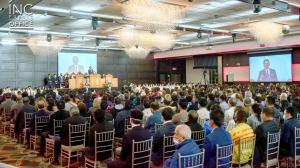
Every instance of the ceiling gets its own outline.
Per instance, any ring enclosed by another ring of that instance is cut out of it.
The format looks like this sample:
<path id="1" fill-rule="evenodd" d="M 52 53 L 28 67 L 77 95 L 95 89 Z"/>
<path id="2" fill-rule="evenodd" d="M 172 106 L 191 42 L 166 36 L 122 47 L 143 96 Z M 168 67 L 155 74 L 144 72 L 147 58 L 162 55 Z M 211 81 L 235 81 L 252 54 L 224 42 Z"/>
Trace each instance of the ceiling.
<path id="1" fill-rule="evenodd" d="M 46 34 L 52 34 L 53 38 L 64 38 L 67 42 L 65 46 L 79 48 L 96 48 L 96 38 L 101 39 L 99 48 L 108 49 L 122 49 L 118 42 L 118 33 L 121 29 L 131 25 L 122 14 L 122 3 L 117 0 L 42 0 L 32 8 L 33 12 L 34 30 L 22 30 L 11 31 L 8 23 L 0 28 L 0 37 L 3 45 L 6 42 L 11 41 L 22 44 L 26 43 L 28 39 L 34 36 L 45 36 L 46 41 Z M 300 33 L 300 26 L 299 15 L 287 12 L 276 10 L 271 4 L 271 0 L 264 0 L 262 4 L 262 11 L 257 14 L 253 13 L 253 5 L 245 2 L 249 0 L 191 0 L 162 0 L 158 0 L 162 3 L 169 3 L 185 7 L 185 17 L 179 21 L 176 30 L 171 31 L 176 37 L 176 44 L 173 48 L 178 48 L 202 45 L 206 45 L 208 41 L 208 35 L 210 35 L 210 43 L 224 43 L 232 41 L 232 33 L 237 33 L 237 40 L 246 40 L 252 38 L 248 30 L 248 24 L 258 21 L 270 21 L 284 25 L 288 25 L 292 28 L 290 34 L 296 34 Z M 98 22 L 97 29 L 93 31 L 92 24 L 92 17 L 98 17 Z M 294 6 L 300 6 L 300 0 L 284 0 L 288 3 Z M 197 33 L 200 29 L 203 30 L 202 37 L 197 37 Z"/>

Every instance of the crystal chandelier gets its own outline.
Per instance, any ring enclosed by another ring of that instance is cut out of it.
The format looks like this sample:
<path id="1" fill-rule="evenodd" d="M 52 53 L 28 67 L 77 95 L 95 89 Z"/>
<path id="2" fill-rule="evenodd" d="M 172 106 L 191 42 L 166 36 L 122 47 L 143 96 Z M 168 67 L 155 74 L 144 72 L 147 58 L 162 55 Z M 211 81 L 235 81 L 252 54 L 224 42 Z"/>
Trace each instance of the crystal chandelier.
<path id="1" fill-rule="evenodd" d="M 136 45 L 137 46 L 133 46 L 129 48 L 126 48 L 125 51 L 128 55 L 130 57 L 136 59 L 145 59 L 148 55 L 150 51 L 149 49 L 146 49 L 140 46 Z"/>
<path id="2" fill-rule="evenodd" d="M 250 32 L 255 38 L 257 40 L 259 44 L 272 44 L 276 43 L 280 41 L 283 35 L 282 32 L 282 25 L 270 22 L 262 21 L 261 22 L 257 22 L 249 24 L 249 30 Z"/>
<path id="3" fill-rule="evenodd" d="M 31 37 L 31 38 L 27 40 L 28 45 L 32 51 L 35 55 L 40 55 L 48 53 L 50 55 L 54 55 L 58 53 L 64 46 L 66 42 L 65 40 L 59 38 L 55 38 L 50 41 L 48 41 L 47 42 L 46 37 Z"/>
<path id="4" fill-rule="evenodd" d="M 125 3 L 124 3 L 122 11 L 123 15 L 127 17 L 133 24 L 143 26 L 145 30 L 151 31 L 154 32 L 164 30 L 162 31 L 174 29 L 177 22 L 183 18 L 184 14 L 184 12 L 183 7 L 169 4 L 167 4 L 156 2 L 152 0 L 130 0 Z"/>

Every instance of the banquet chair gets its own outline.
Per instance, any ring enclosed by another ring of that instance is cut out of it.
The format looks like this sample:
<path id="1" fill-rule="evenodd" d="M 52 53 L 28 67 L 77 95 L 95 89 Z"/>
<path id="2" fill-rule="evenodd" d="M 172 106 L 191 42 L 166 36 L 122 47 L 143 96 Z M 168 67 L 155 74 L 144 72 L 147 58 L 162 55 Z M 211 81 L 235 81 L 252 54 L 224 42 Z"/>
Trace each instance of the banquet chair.
<path id="1" fill-rule="evenodd" d="M 205 150 L 203 149 L 202 151 L 196 154 L 191 155 L 181 156 L 180 152 L 178 155 L 178 168 L 203 168 L 204 166 L 204 156 Z"/>
<path id="2" fill-rule="evenodd" d="M 232 160 L 233 146 L 232 144 L 228 145 L 221 146 L 217 144 L 216 153 L 216 167 L 219 168 L 228 168 L 232 167 Z"/>
<path id="3" fill-rule="evenodd" d="M 9 136 L 10 132 L 10 121 L 11 113 L 10 109 L 6 108 L 5 107 L 2 113 L 2 122 L 1 120 L 3 130 L 3 134 L 8 134 Z"/>
<path id="4" fill-rule="evenodd" d="M 126 118 L 124 121 L 124 134 L 125 134 L 131 129 L 130 118 Z"/>
<path id="5" fill-rule="evenodd" d="M 15 128 L 15 124 L 11 122 L 10 124 L 9 131 L 9 136 L 12 140 L 13 139 L 17 136 L 15 136 L 15 130 L 14 132 Z M 16 109 L 12 110 L 11 111 L 11 115 L 15 115 L 17 111 Z"/>
<path id="6" fill-rule="evenodd" d="M 91 116 L 87 117 L 84 117 L 86 121 L 86 135 L 89 135 L 89 131 L 91 124 Z M 88 140 L 87 138 L 85 141 L 85 144 L 83 145 L 87 146 Z M 88 138 L 88 136 L 85 137 Z"/>
<path id="7" fill-rule="evenodd" d="M 26 113 L 25 111 L 24 116 L 24 123 L 25 121 L 24 125 L 25 123 L 24 127 L 25 126 L 23 130 L 22 131 L 21 135 L 20 136 L 20 140 L 23 139 L 23 144 L 25 144 L 26 140 L 26 136 L 28 128 L 29 130 L 29 125 L 32 118 L 33 113 Z"/>
<path id="8" fill-rule="evenodd" d="M 266 164 L 266 168 L 271 167 L 279 167 L 279 156 L 280 138 L 280 130 L 279 132 L 273 133 L 268 133 L 267 142 Z"/>
<path id="9" fill-rule="evenodd" d="M 146 167 L 150 168 L 151 161 L 152 143 L 152 136 L 151 139 L 143 141 L 138 141 L 137 143 L 134 139 L 132 145 L 132 162 L 131 166 L 132 168 L 139 167 Z"/>
<path id="10" fill-rule="evenodd" d="M 296 168 L 300 167 L 300 128 L 295 128 L 295 134 L 294 132 L 295 137 L 294 144 L 295 142 L 294 147 L 295 145 L 294 149 L 295 147 L 294 156 L 294 167 Z"/>
<path id="11" fill-rule="evenodd" d="M 238 142 L 234 142 L 234 146 L 235 144 L 239 144 L 238 153 L 238 164 L 239 162 L 238 166 L 239 168 L 243 166 L 241 165 L 247 163 L 250 161 L 251 163 L 251 167 L 253 167 L 253 163 L 254 153 L 255 144 L 256 136 L 252 136 L 254 137 L 240 138 L 239 137 Z M 248 162 L 242 163 L 241 162 L 241 156 L 245 153 L 247 152 L 251 155 L 250 156 L 247 161 Z"/>
<path id="12" fill-rule="evenodd" d="M 163 124 L 159 124 L 155 123 L 155 134 L 159 129 L 159 128 L 163 126 Z"/>
<path id="13" fill-rule="evenodd" d="M 201 150 L 203 147 L 203 145 L 205 137 L 205 130 L 200 130 L 202 131 L 192 131 L 191 135 L 191 139 L 193 139 L 199 147 Z"/>
<path id="14" fill-rule="evenodd" d="M 64 120 L 56 120 L 54 119 L 53 121 L 54 135 L 50 135 L 49 138 L 46 138 L 46 156 L 50 158 L 49 159 L 51 162 L 54 157 L 54 150 L 55 140 L 55 136 L 59 136 L 61 131 L 62 125 Z"/>
<path id="15" fill-rule="evenodd" d="M 169 158 L 173 155 L 176 150 L 176 149 L 175 145 L 176 146 L 173 141 L 173 136 L 165 136 L 164 134 L 163 141 L 163 161 L 167 160 Z"/>
<path id="16" fill-rule="evenodd" d="M 77 160 L 81 150 L 84 148 L 86 132 L 86 123 L 84 124 L 73 125 L 69 124 L 69 145 L 61 145 L 61 165 L 63 165 L 63 160 L 65 157 L 68 161 L 68 167 L 70 167 L 70 162 L 72 157 L 77 157 Z M 77 153 L 75 155 L 71 154 L 73 153 Z"/>
<path id="17" fill-rule="evenodd" d="M 34 135 L 30 135 L 30 149 L 32 149 L 32 144 L 33 146 L 34 151 L 36 148 L 36 144 L 38 141 L 40 134 L 45 131 L 47 126 L 48 126 L 49 120 L 49 116 L 36 116 L 35 119 L 35 130 Z"/>
<path id="18" fill-rule="evenodd" d="M 114 157 L 114 153 L 113 149 L 114 147 L 113 143 L 114 139 L 114 129 L 113 131 L 101 132 L 97 133 L 95 130 L 95 156 L 94 154 L 95 158 L 93 159 L 91 159 L 87 157 L 85 157 L 85 167 L 88 168 L 95 168 L 99 165 L 101 165 L 103 164 L 99 161 L 97 161 L 98 156 L 100 156 L 104 153 L 106 153 L 110 152 L 111 154 L 111 156 L 112 160 Z"/>

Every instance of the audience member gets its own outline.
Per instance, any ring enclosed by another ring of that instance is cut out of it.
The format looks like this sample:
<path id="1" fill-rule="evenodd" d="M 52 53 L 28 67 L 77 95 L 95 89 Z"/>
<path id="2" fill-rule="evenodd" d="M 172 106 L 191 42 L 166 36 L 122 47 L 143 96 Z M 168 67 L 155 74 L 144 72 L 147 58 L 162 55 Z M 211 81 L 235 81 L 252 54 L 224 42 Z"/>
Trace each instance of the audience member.
<path id="1" fill-rule="evenodd" d="M 198 115 L 196 111 L 195 110 L 191 110 L 190 112 L 189 110 L 188 117 L 189 118 L 187 123 L 185 124 L 189 126 L 192 132 L 195 131 L 199 131 L 203 130 L 203 128 L 198 122 Z"/>
<path id="2" fill-rule="evenodd" d="M 254 131 L 258 125 L 261 124 L 261 109 L 259 105 L 260 104 L 254 103 L 256 104 L 253 104 L 251 108 L 253 110 L 251 110 L 252 112 L 251 117 L 250 115 L 247 119 L 247 124 L 251 126 Z"/>
<path id="3" fill-rule="evenodd" d="M 153 114 L 153 115 L 149 117 L 145 124 L 144 128 L 148 130 L 149 130 L 150 136 L 153 136 L 155 133 L 155 125 L 158 124 L 162 124 L 161 113 L 159 110 L 159 104 L 157 102 L 153 102 L 152 104 L 151 102 L 150 108 L 151 106 L 151 110 Z"/>
<path id="4" fill-rule="evenodd" d="M 175 114 L 173 117 L 173 122 L 178 125 L 178 124 L 182 124 L 187 122 L 188 120 L 188 114 L 186 110 L 187 106 L 188 103 L 186 99 L 183 99 L 179 100 L 179 113 Z"/>

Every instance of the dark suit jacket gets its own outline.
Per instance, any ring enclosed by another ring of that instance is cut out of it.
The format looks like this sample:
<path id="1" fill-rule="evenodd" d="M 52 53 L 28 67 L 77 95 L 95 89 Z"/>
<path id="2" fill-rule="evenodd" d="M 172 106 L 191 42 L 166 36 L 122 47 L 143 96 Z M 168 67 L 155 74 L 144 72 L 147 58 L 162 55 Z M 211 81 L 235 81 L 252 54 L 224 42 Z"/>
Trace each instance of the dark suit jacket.
<path id="1" fill-rule="evenodd" d="M 276 70 L 272 69 L 269 69 L 269 71 L 270 75 L 267 74 L 265 70 L 266 69 L 264 69 L 260 71 L 259 74 L 257 81 L 268 82 L 274 81 L 278 81 L 277 77 Z"/>
<path id="2" fill-rule="evenodd" d="M 151 138 L 149 132 L 142 127 L 141 126 L 138 126 L 134 127 L 123 136 L 123 141 L 122 146 L 121 155 L 120 159 L 125 162 L 125 167 L 127 168 L 131 168 L 131 164 L 132 154 L 131 156 L 132 150 L 132 142 L 133 140 L 138 141 L 143 141 L 147 140 Z M 143 165 L 136 166 L 136 168 L 143 168 L 146 166 L 142 164 Z"/>
<path id="3" fill-rule="evenodd" d="M 88 158 L 93 159 L 95 158 L 95 132 L 100 133 L 98 132 L 102 132 L 113 131 L 114 127 L 112 123 L 110 122 L 104 121 L 100 123 L 99 122 L 95 122 L 97 123 L 91 127 L 89 131 L 89 140 L 88 147 L 87 151 L 89 152 L 85 153 L 85 154 Z M 97 157 L 97 161 L 101 161 L 107 159 L 111 157 L 111 152 L 100 152 L 98 156 Z M 100 151 L 108 150 L 107 146 L 105 149 L 105 147 L 103 148 L 97 149 Z M 110 144 L 114 142 L 107 142 L 104 144 L 97 144 L 99 145 L 103 145 L 107 144 L 108 145 L 112 145 Z"/>
<path id="4" fill-rule="evenodd" d="M 69 73 L 73 73 L 74 71 L 74 73 L 78 73 L 79 72 L 83 74 L 84 72 L 84 66 L 80 65 L 78 65 L 78 71 L 76 72 L 75 69 L 76 71 L 75 66 L 76 65 L 72 65 L 68 67 L 68 71 Z"/>
<path id="5" fill-rule="evenodd" d="M 216 150 L 217 150 L 216 146 L 217 144 L 221 146 L 228 145 L 232 144 L 232 142 L 230 134 L 223 128 L 217 127 L 219 128 L 215 128 L 205 139 L 204 142 L 205 156 L 204 164 L 206 168 L 214 168 L 216 165 Z M 228 160 L 222 160 L 223 161 L 219 163 L 221 164 Z"/>
<path id="6" fill-rule="evenodd" d="M 52 114 L 50 117 L 48 128 L 49 133 L 50 135 L 54 135 L 55 134 L 54 131 L 54 119 L 57 120 L 65 120 L 69 117 L 69 113 L 63 110 L 59 110 L 61 111 L 58 111 Z"/>
<path id="7" fill-rule="evenodd" d="M 122 137 L 124 134 L 124 125 L 125 119 L 129 119 L 131 114 L 131 111 L 129 110 L 124 110 L 118 113 L 116 118 L 114 122 L 115 132 L 115 136 L 118 137 Z"/>
<path id="8" fill-rule="evenodd" d="M 283 156 L 288 156 L 292 157 L 294 156 L 295 148 L 295 128 L 299 128 L 300 126 L 300 121 L 299 121 L 296 119 L 290 119 L 286 121 L 286 122 L 283 126 L 281 131 L 280 148 L 280 155 Z"/>
<path id="9" fill-rule="evenodd" d="M 62 126 L 61 133 L 60 131 L 61 142 L 63 145 L 67 145 L 67 146 L 71 145 L 69 143 L 69 124 L 73 125 L 84 124 L 86 122 L 85 118 L 81 117 L 78 113 L 77 115 L 75 115 L 65 120 Z"/>
<path id="10" fill-rule="evenodd" d="M 15 132 L 17 133 L 21 133 L 22 131 L 25 127 L 25 117 L 24 119 L 25 114 L 23 113 L 34 113 L 35 111 L 35 107 L 29 104 L 24 104 L 22 108 L 20 109 L 19 113 L 17 113 L 16 117 Z"/>
<path id="11" fill-rule="evenodd" d="M 163 126 L 159 128 L 159 130 L 155 133 L 153 141 L 152 155 L 151 158 L 152 162 L 156 165 L 160 165 L 162 163 L 163 147 L 163 139 L 164 135 L 168 136 L 172 136 L 174 133 L 176 126 L 173 122 L 168 122 L 163 125 Z"/>
<path id="12" fill-rule="evenodd" d="M 190 127 L 191 131 L 199 131 L 203 130 L 203 127 L 198 123 L 196 122 L 198 121 L 192 122 L 190 122 L 190 121 L 185 124 L 188 125 Z"/>
<path id="13" fill-rule="evenodd" d="M 279 131 L 279 129 L 277 125 L 274 121 L 275 120 L 271 120 L 263 123 L 258 126 L 257 127 L 255 130 L 256 138 L 255 147 L 254 160 L 254 164 L 257 165 L 258 165 L 263 162 L 266 161 L 266 154 L 267 142 L 268 132 L 271 133 L 275 133 Z"/>
<path id="14" fill-rule="evenodd" d="M 32 118 L 29 125 L 30 129 L 30 133 L 33 134 L 35 133 L 35 118 L 38 117 L 45 116 L 49 116 L 49 112 L 48 114 L 45 110 L 40 110 L 36 112 L 32 115 Z M 47 126 L 45 124 L 44 130 L 40 132 L 37 133 L 39 134 L 47 130 Z"/>

